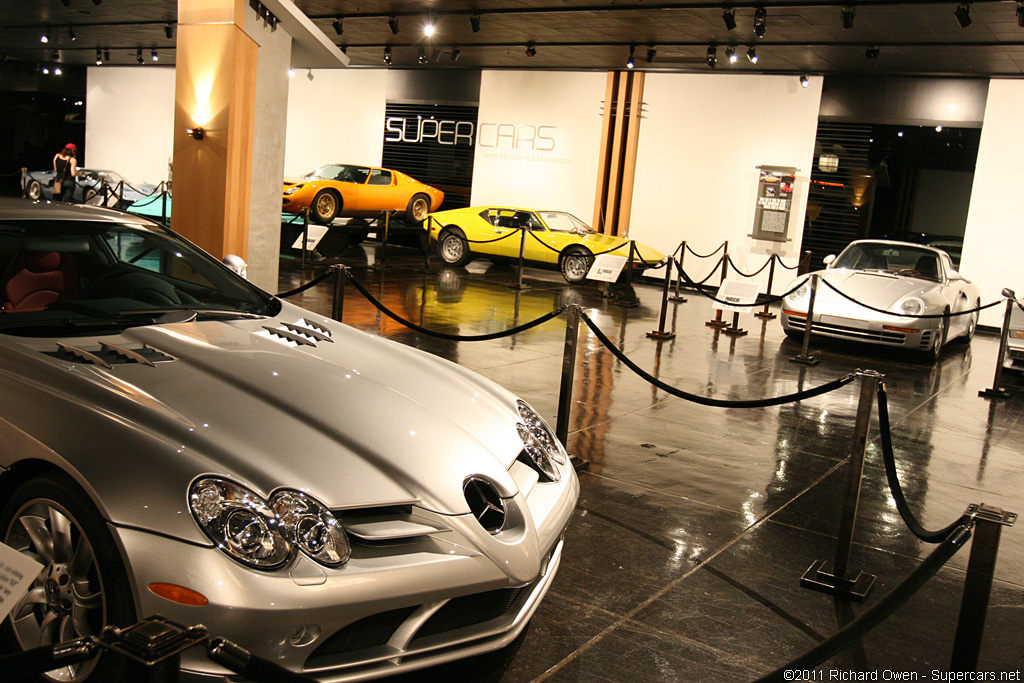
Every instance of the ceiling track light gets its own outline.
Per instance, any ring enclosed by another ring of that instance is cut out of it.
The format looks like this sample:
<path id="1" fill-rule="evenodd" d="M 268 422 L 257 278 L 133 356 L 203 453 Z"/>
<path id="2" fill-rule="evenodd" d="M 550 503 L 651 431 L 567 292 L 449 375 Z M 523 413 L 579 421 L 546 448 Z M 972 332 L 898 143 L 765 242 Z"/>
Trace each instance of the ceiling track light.
<path id="1" fill-rule="evenodd" d="M 647 48 L 646 60 L 649 64 L 654 62 L 657 54 L 657 50 L 655 46 L 652 45 Z"/>
<path id="2" fill-rule="evenodd" d="M 427 63 L 427 59 L 424 47 L 420 47 L 418 51 L 417 62 L 422 65 Z"/>
<path id="3" fill-rule="evenodd" d="M 336 18 L 332 23 L 333 28 L 336 34 L 340 36 L 344 32 L 342 20 L 341 18 Z"/>
<path id="4" fill-rule="evenodd" d="M 69 8 L 71 5 L 71 1 L 69 0 L 61 0 L 62 4 L 65 8 Z"/>
<path id="5" fill-rule="evenodd" d="M 164 29 L 165 35 L 167 39 L 174 39 L 174 24 L 165 24 Z"/>
<path id="6" fill-rule="evenodd" d="M 755 9 L 754 18 L 754 31 L 757 37 L 760 38 L 764 37 L 766 30 L 766 20 L 767 12 L 765 7 L 759 7 Z"/>
<path id="7" fill-rule="evenodd" d="M 1024 0 L 1017 0 L 1016 7 L 1016 15 L 1017 19 L 1018 27 L 1024 28 Z"/>
<path id="8" fill-rule="evenodd" d="M 631 45 L 629 49 L 629 55 L 626 64 L 627 69 L 633 69 L 635 64 L 635 45 Z"/>
<path id="9" fill-rule="evenodd" d="M 385 65 L 390 66 L 392 63 L 392 50 L 390 46 L 385 46 L 383 54 L 383 61 Z"/>
<path id="10" fill-rule="evenodd" d="M 77 37 L 72 27 L 69 26 L 67 29 L 67 34 L 69 38 L 72 41 L 76 41 Z"/>
<path id="11" fill-rule="evenodd" d="M 53 75 L 58 76 L 62 75 L 62 70 L 59 66 L 55 66 L 53 70 Z"/>
<path id="12" fill-rule="evenodd" d="M 440 60 L 442 50 L 440 48 L 434 48 L 432 54 L 432 61 L 437 64 Z"/>
<path id="13" fill-rule="evenodd" d="M 470 18 L 471 29 L 473 33 L 479 33 L 481 29 L 481 15 L 471 15 Z"/>
<path id="14" fill-rule="evenodd" d="M 392 34 L 399 34 L 399 22 L 397 16 L 391 16 L 388 20 L 388 25 L 390 30 Z"/>
<path id="15" fill-rule="evenodd" d="M 92 1 L 95 6 L 99 6 L 102 2 L 102 0 L 92 0 Z"/>
<path id="16" fill-rule="evenodd" d="M 808 76 L 804 75 L 800 75 L 800 83 L 801 87 L 806 88 L 809 86 L 809 80 Z"/>
<path id="17" fill-rule="evenodd" d="M 856 11 L 855 6 L 847 5 L 842 8 L 841 12 L 842 26 L 844 30 L 853 28 Z"/>
<path id="18" fill-rule="evenodd" d="M 40 40 L 41 42 L 45 44 L 49 42 L 49 40 L 48 35 L 45 33 L 41 35 Z"/>
<path id="19" fill-rule="evenodd" d="M 880 48 L 877 46 L 868 46 L 865 51 L 865 57 L 868 59 L 878 59 L 880 52 Z"/>
<path id="20" fill-rule="evenodd" d="M 748 61 L 753 64 L 758 64 L 758 57 L 756 53 L 756 49 L 754 46 L 750 46 L 747 51 L 746 54 Z"/>
<path id="21" fill-rule="evenodd" d="M 51 56 L 54 61 L 59 61 L 61 58 L 61 54 L 59 49 L 54 49 Z"/>
<path id="22" fill-rule="evenodd" d="M 436 28 L 436 20 L 431 14 L 427 20 L 423 27 L 424 36 L 429 38 L 433 36 Z"/>
<path id="23" fill-rule="evenodd" d="M 158 52 L 155 48 L 151 52 L 151 60 L 155 62 L 159 61 L 159 57 Z"/>
<path id="24" fill-rule="evenodd" d="M 715 68 L 717 61 L 717 50 L 715 46 L 709 46 L 706 53 L 706 61 L 707 65 L 711 68 Z"/>
<path id="25" fill-rule="evenodd" d="M 109 49 L 104 49 L 104 61 L 106 62 L 110 62 L 111 58 Z"/>
<path id="26" fill-rule="evenodd" d="M 733 64 L 738 61 L 738 56 L 735 51 L 733 47 L 730 46 L 726 48 L 725 53 L 728 61 Z"/>
<path id="27" fill-rule="evenodd" d="M 530 57 L 534 57 L 537 53 L 537 51 L 533 43 L 528 43 L 526 47 L 525 52 L 526 56 Z"/>
<path id="28" fill-rule="evenodd" d="M 144 61 L 141 48 L 137 48 L 136 57 L 137 63 L 142 64 L 144 63 Z"/>
<path id="29" fill-rule="evenodd" d="M 722 19 L 727 30 L 731 31 L 735 29 L 737 25 L 735 17 L 735 10 L 731 8 L 726 8 L 723 12 Z"/>
<path id="30" fill-rule="evenodd" d="M 451 46 L 450 57 L 453 63 L 459 60 L 461 54 L 461 50 L 455 46 Z"/>
<path id="31" fill-rule="evenodd" d="M 100 49 L 97 49 L 96 52 L 95 61 L 96 65 L 102 65 L 103 61 L 102 57 L 102 53 Z"/>
<path id="32" fill-rule="evenodd" d="M 967 28 L 972 22 L 970 15 L 970 3 L 961 3 L 954 12 L 955 18 L 961 29 Z"/>

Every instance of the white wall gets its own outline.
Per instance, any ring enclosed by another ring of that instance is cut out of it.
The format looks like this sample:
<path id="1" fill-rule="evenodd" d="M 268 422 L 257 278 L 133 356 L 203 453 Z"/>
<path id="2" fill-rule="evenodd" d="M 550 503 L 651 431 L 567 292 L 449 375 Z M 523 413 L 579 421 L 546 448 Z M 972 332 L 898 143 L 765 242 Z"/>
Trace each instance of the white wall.
<path id="1" fill-rule="evenodd" d="M 589 223 L 593 213 L 601 130 L 601 102 L 604 98 L 606 77 L 604 73 L 502 71 L 484 71 L 482 75 L 471 203 L 475 205 L 498 204 L 569 211 Z"/>
<path id="2" fill-rule="evenodd" d="M 641 123 L 630 236 L 670 254 L 683 239 L 695 252 L 708 253 L 728 239 L 731 259 L 743 270 L 750 273 L 764 264 L 772 251 L 777 251 L 788 266 L 798 262 L 822 85 L 822 77 L 811 77 L 809 87 L 802 88 L 796 76 L 649 73 L 645 83 L 646 118 Z M 752 234 L 760 165 L 798 167 L 788 231 L 789 243 L 755 241 L 747 235 Z M 683 266 L 689 276 L 700 279 L 709 272 L 715 259 L 700 261 L 688 255 Z M 777 272 L 772 291 L 781 292 L 793 273 Z"/>
<path id="3" fill-rule="evenodd" d="M 338 162 L 371 165 L 380 165 L 382 157 L 386 95 L 388 73 L 387 69 L 312 69 L 314 80 L 307 79 L 308 70 L 297 70 L 290 83 L 284 172 L 286 176 L 298 176 L 325 164 Z"/>
<path id="4" fill-rule="evenodd" d="M 1024 100 L 1024 80 L 991 80 L 989 88 L 967 221 L 961 271 L 981 287 L 983 304 L 999 299 L 1002 288 L 1008 287 L 1024 295 L 1024 275 L 1020 265 L 1020 254 L 1024 253 L 1024 231 L 1021 224 L 1020 196 L 1024 183 L 1024 138 L 1021 134 L 1020 105 Z M 982 311 L 980 324 L 996 327 L 1002 326 L 1003 305 Z"/>
<path id="5" fill-rule="evenodd" d="M 172 156 L 175 79 L 175 68 L 146 65 L 134 67 L 89 67 L 87 73 L 85 157 L 79 160 L 80 166 L 116 171 L 133 183 L 151 182 L 155 184 L 168 179 L 168 163 Z"/>

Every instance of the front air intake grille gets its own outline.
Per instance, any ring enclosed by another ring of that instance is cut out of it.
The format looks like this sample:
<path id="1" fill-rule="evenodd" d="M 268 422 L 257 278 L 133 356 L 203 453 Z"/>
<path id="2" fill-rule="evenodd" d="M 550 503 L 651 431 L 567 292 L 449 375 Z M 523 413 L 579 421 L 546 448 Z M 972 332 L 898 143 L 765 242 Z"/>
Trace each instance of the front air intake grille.
<path id="1" fill-rule="evenodd" d="M 885 330 L 878 331 L 844 326 L 833 324 L 827 324 L 815 321 L 812 327 L 812 333 L 857 340 L 897 345 L 904 345 L 906 341 L 906 334 Z M 790 317 L 789 323 L 792 328 L 799 330 L 805 329 L 805 319 Z"/>
<path id="2" fill-rule="evenodd" d="M 416 634 L 413 644 L 420 639 L 483 623 L 505 615 L 516 601 L 524 588 L 514 588 L 512 589 L 501 589 L 452 599 L 439 609 Z"/>
<path id="3" fill-rule="evenodd" d="M 307 661 L 307 667 L 313 668 L 319 660 L 328 657 L 367 649 L 384 645 L 401 625 L 418 607 L 412 606 L 368 616 L 348 625 L 324 641 L 316 648 Z"/>

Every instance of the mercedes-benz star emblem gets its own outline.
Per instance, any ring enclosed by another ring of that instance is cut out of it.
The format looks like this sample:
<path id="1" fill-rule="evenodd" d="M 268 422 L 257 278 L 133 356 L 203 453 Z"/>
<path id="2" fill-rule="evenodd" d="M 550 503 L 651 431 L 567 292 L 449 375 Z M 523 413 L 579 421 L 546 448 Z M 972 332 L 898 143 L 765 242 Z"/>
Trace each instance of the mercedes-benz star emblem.
<path id="1" fill-rule="evenodd" d="M 492 534 L 497 534 L 504 526 L 506 518 L 505 502 L 490 483 L 480 478 L 470 477 L 464 482 L 464 492 L 466 500 L 472 513 L 483 528 Z"/>

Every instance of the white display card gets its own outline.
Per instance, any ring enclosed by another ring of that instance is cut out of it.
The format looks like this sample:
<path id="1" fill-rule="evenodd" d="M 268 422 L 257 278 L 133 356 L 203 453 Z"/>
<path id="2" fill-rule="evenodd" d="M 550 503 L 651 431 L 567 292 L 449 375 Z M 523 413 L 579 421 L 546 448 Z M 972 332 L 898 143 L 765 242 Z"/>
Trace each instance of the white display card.
<path id="1" fill-rule="evenodd" d="M 597 256 L 587 275 L 587 279 L 609 282 L 615 282 L 621 272 L 627 261 L 627 257 L 609 253 L 605 253 Z"/>
<path id="2" fill-rule="evenodd" d="M 33 582 L 43 568 L 43 565 L 7 545 L 0 543 L 0 621 L 6 618 L 14 607 L 27 593 Z"/>

